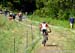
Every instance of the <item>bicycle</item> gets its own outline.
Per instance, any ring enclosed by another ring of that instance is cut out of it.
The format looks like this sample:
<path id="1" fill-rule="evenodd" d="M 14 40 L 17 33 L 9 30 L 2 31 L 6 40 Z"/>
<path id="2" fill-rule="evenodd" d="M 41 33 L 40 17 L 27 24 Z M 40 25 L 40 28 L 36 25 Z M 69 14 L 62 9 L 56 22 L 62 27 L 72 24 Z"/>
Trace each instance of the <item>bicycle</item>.
<path id="1" fill-rule="evenodd" d="M 42 43 L 45 47 L 47 40 L 48 42 L 48 33 L 52 32 L 50 31 L 52 30 L 47 31 L 49 30 L 44 30 L 42 31 L 43 33 L 43 38 L 44 38 L 42 42 Z"/>

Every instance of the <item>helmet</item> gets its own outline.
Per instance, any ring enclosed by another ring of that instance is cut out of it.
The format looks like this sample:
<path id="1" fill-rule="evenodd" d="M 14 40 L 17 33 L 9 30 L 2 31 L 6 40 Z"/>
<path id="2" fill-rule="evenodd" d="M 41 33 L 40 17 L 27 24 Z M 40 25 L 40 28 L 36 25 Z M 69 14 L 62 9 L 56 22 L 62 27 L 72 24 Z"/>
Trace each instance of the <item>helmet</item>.
<path id="1" fill-rule="evenodd" d="M 45 21 L 42 23 L 47 23 Z"/>

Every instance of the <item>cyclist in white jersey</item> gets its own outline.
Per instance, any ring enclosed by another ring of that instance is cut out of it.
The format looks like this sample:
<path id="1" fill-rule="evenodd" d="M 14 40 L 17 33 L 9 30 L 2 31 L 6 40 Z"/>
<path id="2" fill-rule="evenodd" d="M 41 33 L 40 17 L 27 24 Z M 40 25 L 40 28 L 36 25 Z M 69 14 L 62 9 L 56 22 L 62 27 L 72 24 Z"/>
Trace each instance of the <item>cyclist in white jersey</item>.
<path id="1" fill-rule="evenodd" d="M 44 22 L 40 24 L 40 32 L 41 30 L 43 34 L 43 38 L 44 38 L 42 42 L 43 45 L 45 41 L 46 42 L 48 39 L 48 33 L 47 29 L 49 28 L 47 23 L 45 22 Z M 51 28 L 50 31 L 51 33 Z M 44 34 L 45 32 L 45 36 Z M 44 46 L 45 46 L 45 45 L 44 44 Z"/>

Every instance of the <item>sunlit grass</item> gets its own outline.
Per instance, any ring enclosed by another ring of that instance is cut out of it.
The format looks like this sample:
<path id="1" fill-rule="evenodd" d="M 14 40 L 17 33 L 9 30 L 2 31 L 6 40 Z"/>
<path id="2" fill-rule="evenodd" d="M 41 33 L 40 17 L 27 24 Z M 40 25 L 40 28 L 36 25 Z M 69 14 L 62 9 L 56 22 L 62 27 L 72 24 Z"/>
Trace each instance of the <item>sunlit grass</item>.
<path id="1" fill-rule="evenodd" d="M 10 21 L 7 19 L 8 18 L 3 15 L 0 15 L 0 52 L 3 53 L 14 53 L 14 37 L 15 39 L 15 53 L 25 53 L 25 50 L 27 46 L 27 44 L 26 46 L 27 43 L 29 48 L 31 46 L 29 46 L 32 42 L 32 35 L 31 26 L 29 27 L 26 25 L 28 24 L 23 21 L 23 22 Z M 33 34 L 34 38 L 33 40 L 35 40 L 37 37 L 38 31 L 35 31 L 37 29 L 34 29 L 34 32 L 36 34 Z M 28 40 L 27 40 L 27 36 L 28 36 Z M 26 50 L 28 51 L 31 49 Z M 26 42 L 27 41 L 28 41 L 28 43 Z M 21 24 L 22 23 L 24 24 Z"/>
<path id="2" fill-rule="evenodd" d="M 67 28 L 70 28 L 69 20 L 64 20 L 54 19 L 53 17 L 53 19 L 50 17 L 41 17 L 33 15 L 34 16 L 29 16 L 29 19 L 32 19 L 34 21 L 39 21 L 40 23 L 44 21 L 51 25 L 60 26 Z M 74 27 L 75 29 L 75 24 Z"/>

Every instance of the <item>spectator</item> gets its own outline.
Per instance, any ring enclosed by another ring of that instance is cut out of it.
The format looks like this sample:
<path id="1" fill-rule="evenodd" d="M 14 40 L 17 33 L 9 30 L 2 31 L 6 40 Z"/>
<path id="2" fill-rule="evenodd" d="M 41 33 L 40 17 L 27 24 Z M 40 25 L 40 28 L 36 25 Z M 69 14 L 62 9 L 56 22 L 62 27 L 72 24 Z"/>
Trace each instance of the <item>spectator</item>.
<path id="1" fill-rule="evenodd" d="M 70 23 L 70 27 L 73 28 L 74 22 L 74 17 L 72 17 L 69 19 Z"/>
<path id="2" fill-rule="evenodd" d="M 13 14 L 14 13 L 10 12 L 8 19 L 11 20 L 13 19 Z"/>
<path id="3" fill-rule="evenodd" d="M 0 10 L 0 14 L 4 13 L 3 12 L 1 8 Z"/>
<path id="4" fill-rule="evenodd" d="M 16 16 L 15 12 L 14 14 L 13 12 L 13 20 L 15 20 Z"/>
<path id="5" fill-rule="evenodd" d="M 20 12 L 18 13 L 19 21 L 22 21 L 22 16 L 23 16 L 22 12 Z"/>
<path id="6" fill-rule="evenodd" d="M 9 13 L 10 12 L 6 9 L 4 12 L 4 13 L 6 17 Z"/>

